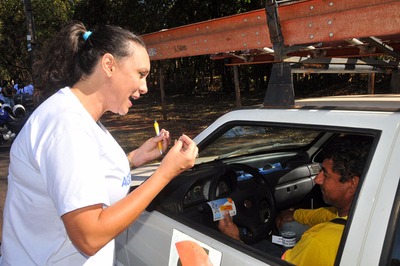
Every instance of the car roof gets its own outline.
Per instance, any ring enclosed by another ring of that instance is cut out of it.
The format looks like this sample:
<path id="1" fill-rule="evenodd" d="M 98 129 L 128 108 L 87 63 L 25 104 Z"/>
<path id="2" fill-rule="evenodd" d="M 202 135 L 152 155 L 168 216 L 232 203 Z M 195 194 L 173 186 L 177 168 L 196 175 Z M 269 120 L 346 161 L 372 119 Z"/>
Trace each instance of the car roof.
<path id="1" fill-rule="evenodd" d="M 304 109 L 329 109 L 352 110 L 357 110 L 380 111 L 389 111 L 400 112 L 400 94 L 368 94 L 364 95 L 356 95 L 334 96 L 318 97 L 312 98 L 300 99 L 295 101 L 295 108 Z"/>

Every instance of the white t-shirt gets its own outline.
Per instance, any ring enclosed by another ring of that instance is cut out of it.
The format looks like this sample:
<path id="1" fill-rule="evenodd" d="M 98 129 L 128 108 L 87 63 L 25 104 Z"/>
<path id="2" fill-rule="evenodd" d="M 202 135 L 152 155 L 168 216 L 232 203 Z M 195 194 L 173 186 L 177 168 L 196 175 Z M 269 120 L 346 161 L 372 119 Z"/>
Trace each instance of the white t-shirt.
<path id="1" fill-rule="evenodd" d="M 131 182 L 129 163 L 124 152 L 107 130 L 101 124 L 96 123 L 69 88 L 64 88 L 51 97 L 35 110 L 17 137 L 11 148 L 7 195 L 4 212 L 3 236 L 1 248 L 3 258 L 3 265 L 113 265 L 114 241 L 112 241 L 95 255 L 88 258 L 77 250 L 68 238 L 61 216 L 64 214 L 83 207 L 101 203 L 106 207 L 126 196 Z"/>

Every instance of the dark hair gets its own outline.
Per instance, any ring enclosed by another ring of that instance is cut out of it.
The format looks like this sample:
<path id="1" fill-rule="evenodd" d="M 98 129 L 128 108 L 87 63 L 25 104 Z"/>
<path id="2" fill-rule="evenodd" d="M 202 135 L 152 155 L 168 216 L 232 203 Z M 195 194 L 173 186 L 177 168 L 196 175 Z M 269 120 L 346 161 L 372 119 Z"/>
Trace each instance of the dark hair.
<path id="1" fill-rule="evenodd" d="M 325 159 L 332 159 L 333 165 L 332 170 L 337 173 L 342 177 L 339 181 L 343 183 L 349 180 L 355 176 L 361 177 L 362 173 L 373 139 L 373 138 L 368 136 L 354 135 L 342 135 L 329 143 L 327 148 L 323 152 Z"/>
<path id="2" fill-rule="evenodd" d="M 143 41 L 136 35 L 131 32 L 120 27 L 106 25 L 93 30 L 85 42 L 83 36 L 87 31 L 83 23 L 76 21 L 71 21 L 57 34 L 50 40 L 47 46 L 43 49 L 39 59 L 35 64 L 34 70 L 35 100 L 36 105 L 38 105 L 59 89 L 66 86 L 72 86 L 80 79 L 88 76 L 92 73 L 97 62 L 100 57 L 107 53 L 112 54 L 115 58 L 120 59 L 132 55 L 134 51 L 132 48 L 132 42 L 145 47 Z"/>

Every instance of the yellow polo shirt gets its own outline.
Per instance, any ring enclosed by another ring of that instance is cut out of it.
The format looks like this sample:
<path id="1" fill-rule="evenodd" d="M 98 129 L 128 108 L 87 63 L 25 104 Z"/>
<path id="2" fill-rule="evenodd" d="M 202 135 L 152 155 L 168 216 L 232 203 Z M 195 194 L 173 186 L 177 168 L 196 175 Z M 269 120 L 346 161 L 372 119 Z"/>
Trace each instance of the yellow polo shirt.
<path id="1" fill-rule="evenodd" d="M 334 265 L 337 252 L 343 231 L 345 225 L 329 222 L 329 221 L 338 217 L 335 208 L 322 208 L 314 210 L 296 210 L 294 216 L 296 221 L 313 226 L 305 232 L 294 248 L 287 250 L 281 258 L 298 266 L 325 266 Z M 347 219 L 347 217 L 343 217 L 342 218 Z"/>

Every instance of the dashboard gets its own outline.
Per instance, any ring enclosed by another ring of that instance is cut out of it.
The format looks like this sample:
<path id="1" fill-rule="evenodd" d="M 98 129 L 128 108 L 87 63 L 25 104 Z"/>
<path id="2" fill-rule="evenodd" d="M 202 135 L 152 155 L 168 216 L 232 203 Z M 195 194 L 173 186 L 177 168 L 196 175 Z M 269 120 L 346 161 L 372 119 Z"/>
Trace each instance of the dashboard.
<path id="1" fill-rule="evenodd" d="M 235 170 L 225 174 L 218 182 L 215 193 L 217 198 L 228 195 L 234 192 L 235 188 L 238 187 L 244 186 L 246 182 L 251 182 L 254 178 L 253 174 L 249 173 L 248 171 L 242 170 Z M 213 178 L 211 175 L 209 178 L 203 178 L 193 184 L 188 190 L 185 195 L 183 199 L 183 205 L 186 206 L 206 201 L 211 200 L 210 195 L 210 188 Z M 282 167 L 282 163 L 269 163 L 261 167 L 255 169 L 265 178 L 263 179 L 268 180 L 270 174 L 276 172 L 279 176 L 279 173 L 285 173 L 289 170 Z M 272 178 L 270 181 L 271 185 L 274 183 L 278 183 L 280 182 L 274 182 Z M 307 171 L 306 175 L 312 174 Z M 217 175 L 219 173 L 213 173 L 213 175 Z M 317 171 L 318 174 L 318 168 L 313 172 Z M 294 178 L 289 178 L 289 181 L 293 179 Z M 235 182 L 231 183 L 233 179 Z M 314 168 L 316 167 L 314 164 Z M 305 168 L 309 169 L 308 167 Z"/>
<path id="2" fill-rule="evenodd" d="M 260 157 L 260 162 L 253 158 L 250 162 L 247 158 L 243 160 L 229 160 L 210 162 L 199 164 L 175 178 L 164 188 L 149 206 L 147 210 L 150 211 L 154 209 L 170 211 L 190 218 L 199 221 L 203 211 L 207 211 L 208 202 L 215 199 L 222 198 L 251 199 L 254 195 L 254 191 L 257 187 L 257 182 L 261 179 L 272 193 L 277 210 L 281 210 L 287 208 L 292 207 L 294 203 L 301 201 L 314 188 L 314 178 L 318 173 L 320 169 L 319 163 L 308 163 L 304 162 L 293 164 L 293 154 L 288 155 L 287 153 L 280 156 L 271 157 L 270 161 Z M 232 167 L 237 164 L 240 167 Z M 253 177 L 257 173 L 257 178 Z"/>
<path id="3" fill-rule="evenodd" d="M 196 184 L 192 187 L 189 190 L 184 197 L 183 203 L 186 205 L 206 200 L 209 200 L 209 196 L 211 180 L 206 180 L 206 181 Z M 216 196 L 218 197 L 225 194 L 232 192 L 232 189 L 228 182 L 224 180 L 221 180 L 218 184 L 216 190 Z"/>

